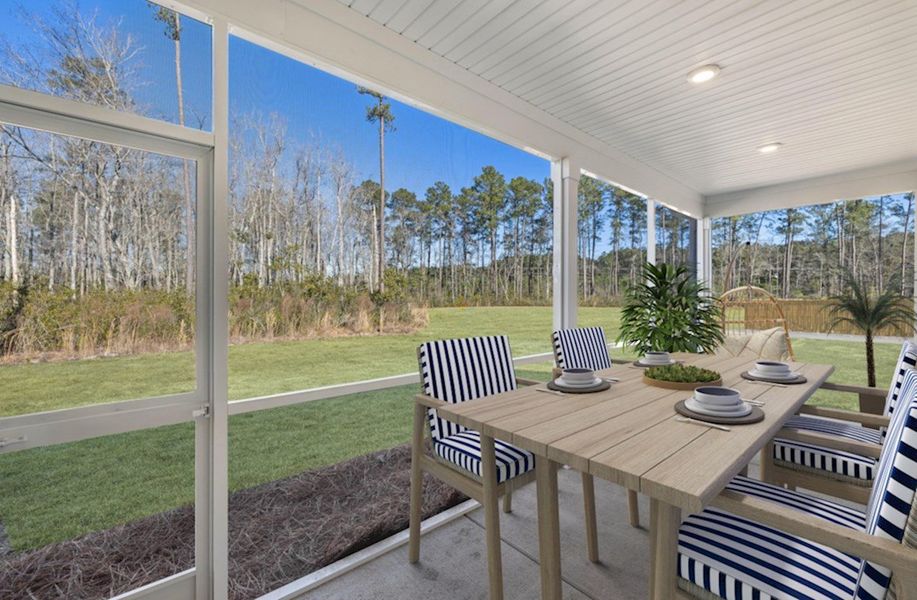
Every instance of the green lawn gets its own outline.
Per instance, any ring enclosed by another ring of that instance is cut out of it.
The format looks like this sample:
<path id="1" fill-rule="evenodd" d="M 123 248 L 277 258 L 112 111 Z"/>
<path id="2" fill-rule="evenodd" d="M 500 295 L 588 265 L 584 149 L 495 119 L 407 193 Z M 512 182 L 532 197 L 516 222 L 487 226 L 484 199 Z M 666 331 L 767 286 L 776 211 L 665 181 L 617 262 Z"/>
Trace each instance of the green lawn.
<path id="1" fill-rule="evenodd" d="M 15 549 L 31 548 L 109 527 L 193 501 L 193 429 L 190 423 L 68 444 L 0 455 L 0 518 Z M 550 309 L 545 307 L 433 309 L 429 326 L 415 334 L 253 344 L 231 348 L 231 398 L 241 398 L 346 381 L 409 372 L 416 369 L 415 348 L 421 340 L 498 332 L 510 334 L 515 356 L 549 351 Z M 410 422 L 410 396 L 416 391 L 413 385 L 241 415 L 230 419 L 230 486 L 234 491 L 408 441 Z M 138 357 L 0 367 L 0 415 L 101 402 L 188 389 L 192 380 L 188 354 L 161 354 Z M 801 360 L 833 363 L 839 368 L 833 380 L 854 383 L 864 382 L 862 343 L 797 340 L 794 345 Z M 612 339 L 616 331 L 618 309 L 584 308 L 579 311 L 582 325 L 604 325 Z M 881 386 L 888 380 L 898 349 L 896 345 L 877 345 Z M 546 379 L 550 364 L 527 365 L 519 375 Z M 851 399 L 822 392 L 817 400 L 834 405 L 852 406 Z"/>

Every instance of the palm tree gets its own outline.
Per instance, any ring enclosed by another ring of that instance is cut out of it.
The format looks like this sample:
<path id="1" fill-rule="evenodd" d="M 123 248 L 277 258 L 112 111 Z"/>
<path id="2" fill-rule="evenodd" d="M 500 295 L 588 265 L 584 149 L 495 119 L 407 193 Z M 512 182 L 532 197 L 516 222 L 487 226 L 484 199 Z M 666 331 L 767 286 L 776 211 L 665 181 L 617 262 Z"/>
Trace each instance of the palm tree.
<path id="1" fill-rule="evenodd" d="M 903 297 L 889 289 L 878 296 L 871 295 L 867 289 L 851 275 L 847 277 L 847 292 L 829 298 L 829 311 L 833 318 L 830 330 L 841 324 L 847 324 L 865 333 L 867 378 L 869 387 L 876 387 L 874 347 L 873 335 L 879 330 L 885 328 L 902 327 L 914 332 L 914 313 L 905 303 Z"/>
<path id="2" fill-rule="evenodd" d="M 394 130 L 392 123 L 394 119 L 390 105 L 382 94 L 364 87 L 358 87 L 358 93 L 370 96 L 376 100 L 375 104 L 367 107 L 366 114 L 367 122 L 378 122 L 380 187 L 378 207 L 376 215 L 376 247 L 373 251 L 376 255 L 376 273 L 378 280 L 378 291 L 384 293 L 385 254 L 385 183 L 384 176 L 385 172 L 384 143 L 385 132 Z"/>

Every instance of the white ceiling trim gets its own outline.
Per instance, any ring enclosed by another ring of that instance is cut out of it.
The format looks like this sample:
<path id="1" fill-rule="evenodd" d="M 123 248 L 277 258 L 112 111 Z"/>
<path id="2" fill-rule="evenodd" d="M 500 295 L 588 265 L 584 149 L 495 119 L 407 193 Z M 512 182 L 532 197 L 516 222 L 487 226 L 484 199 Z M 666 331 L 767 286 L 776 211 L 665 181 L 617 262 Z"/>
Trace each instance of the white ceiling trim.
<path id="1" fill-rule="evenodd" d="M 621 151 L 552 116 L 453 63 L 424 49 L 407 38 L 333 0 L 309 0 L 301 4 L 288 0 L 264 0 L 254 3 L 244 0 L 185 0 L 187 4 L 205 13 L 222 15 L 233 25 L 275 44 L 287 54 L 358 82 L 374 86 L 395 97 L 500 140 L 553 158 L 572 157 L 585 169 L 607 180 L 619 183 L 648 196 L 658 198 L 686 213 L 697 216 L 702 213 L 702 197 L 700 193 L 676 178 Z"/>
<path id="2" fill-rule="evenodd" d="M 853 170 L 836 174 L 728 193 L 712 195 L 705 198 L 705 217 L 731 216 L 758 212 L 763 209 L 772 210 L 791 208 L 873 196 L 917 191 L 917 161 L 904 161 L 869 168 Z"/>

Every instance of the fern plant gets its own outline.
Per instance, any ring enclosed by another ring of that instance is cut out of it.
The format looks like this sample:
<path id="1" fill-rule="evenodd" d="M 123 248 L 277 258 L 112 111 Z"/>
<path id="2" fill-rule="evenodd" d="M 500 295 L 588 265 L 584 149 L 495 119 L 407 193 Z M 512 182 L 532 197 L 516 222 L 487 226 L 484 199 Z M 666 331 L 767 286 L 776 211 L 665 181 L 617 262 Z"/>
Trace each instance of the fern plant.
<path id="1" fill-rule="evenodd" d="M 645 263 L 642 269 L 643 281 L 627 290 L 622 313 L 620 331 L 617 340 L 641 353 L 650 351 L 685 352 L 712 352 L 724 339 L 722 327 L 722 309 L 718 299 L 713 297 L 705 286 L 697 282 L 687 268 L 663 263 L 656 265 Z"/>

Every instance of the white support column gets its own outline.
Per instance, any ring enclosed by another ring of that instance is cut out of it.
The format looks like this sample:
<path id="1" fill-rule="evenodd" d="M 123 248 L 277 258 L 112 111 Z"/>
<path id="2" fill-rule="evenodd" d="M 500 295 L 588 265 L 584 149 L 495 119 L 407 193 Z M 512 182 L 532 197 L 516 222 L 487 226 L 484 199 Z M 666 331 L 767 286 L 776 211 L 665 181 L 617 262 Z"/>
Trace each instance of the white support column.
<path id="1" fill-rule="evenodd" d="M 554 329 L 576 327 L 578 301 L 577 286 L 577 199 L 580 168 L 570 157 L 552 162 L 551 172 L 553 187 L 554 217 L 553 260 L 553 325 Z"/>
<path id="2" fill-rule="evenodd" d="M 656 201 L 652 198 L 646 198 L 647 216 L 647 262 L 656 265 Z"/>
<path id="3" fill-rule="evenodd" d="M 227 21 L 221 17 L 213 19 L 213 124 L 214 146 L 211 176 L 206 183 L 208 200 L 203 225 L 206 240 L 197 280 L 198 302 L 203 304 L 202 314 L 205 318 L 205 372 L 199 384 L 206 393 L 209 411 L 205 418 L 198 418 L 196 430 L 196 515 L 195 600 L 226 600 L 228 593 L 228 212 L 228 145 L 229 141 L 228 94 L 228 62 L 229 30 Z"/>
<path id="4" fill-rule="evenodd" d="M 697 281 L 712 289 L 712 248 L 711 219 L 706 217 L 697 220 Z"/>

